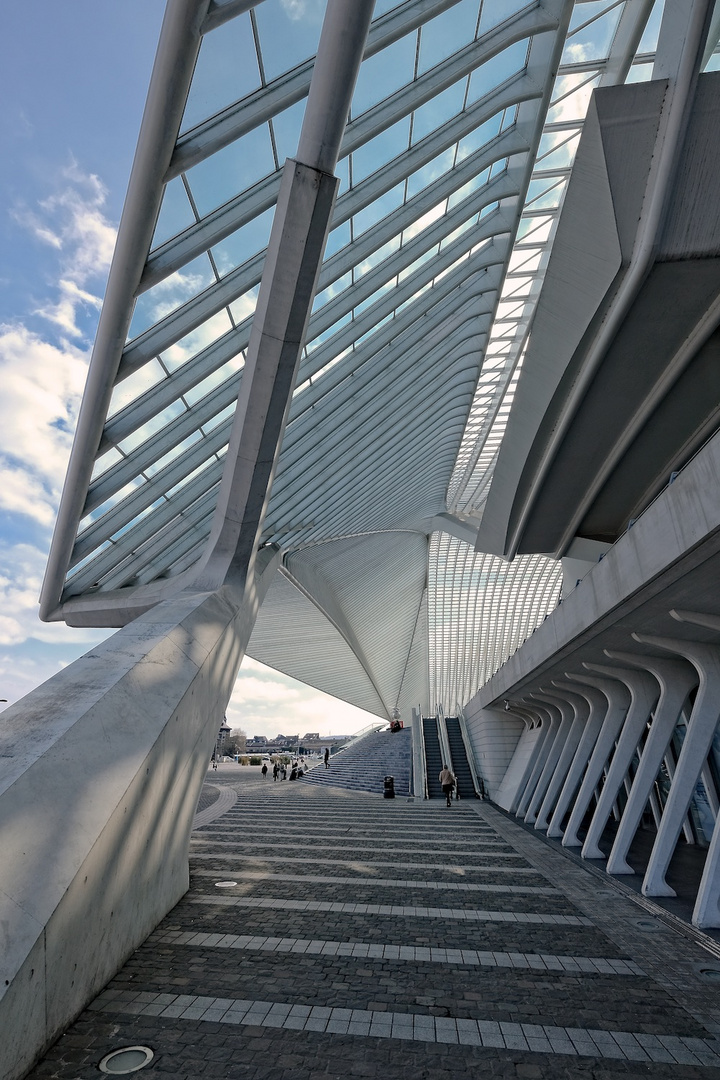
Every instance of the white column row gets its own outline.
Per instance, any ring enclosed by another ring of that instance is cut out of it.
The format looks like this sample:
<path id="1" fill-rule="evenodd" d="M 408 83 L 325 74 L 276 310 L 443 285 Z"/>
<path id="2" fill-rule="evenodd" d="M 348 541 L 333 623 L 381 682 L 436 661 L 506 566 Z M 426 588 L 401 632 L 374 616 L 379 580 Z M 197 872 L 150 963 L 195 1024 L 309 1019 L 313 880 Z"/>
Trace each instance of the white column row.
<path id="1" fill-rule="evenodd" d="M 605 650 L 608 664 L 582 663 L 582 670 L 567 672 L 566 677 L 537 687 L 509 706 L 533 732 L 534 745 L 508 810 L 569 848 L 580 848 L 583 859 L 606 859 L 599 843 L 612 814 L 619 823 L 605 867 L 610 875 L 632 874 L 627 855 L 646 810 L 652 813 L 657 832 L 641 889 L 646 896 L 674 896 L 665 876 L 681 833 L 689 843 L 695 839 L 688 815 L 698 782 L 702 781 L 715 824 L 693 913 L 694 925 L 707 928 L 720 926 L 720 822 L 718 795 L 708 757 L 720 714 L 720 644 L 674 638 L 634 634 L 632 638 L 653 651 L 645 654 Z M 720 631 L 720 624 L 709 626 L 707 616 L 689 612 L 672 612 L 678 621 Z M 685 736 L 676 762 L 673 738 L 678 722 L 684 718 Z M 661 777 L 671 786 L 663 807 L 656 781 Z"/>

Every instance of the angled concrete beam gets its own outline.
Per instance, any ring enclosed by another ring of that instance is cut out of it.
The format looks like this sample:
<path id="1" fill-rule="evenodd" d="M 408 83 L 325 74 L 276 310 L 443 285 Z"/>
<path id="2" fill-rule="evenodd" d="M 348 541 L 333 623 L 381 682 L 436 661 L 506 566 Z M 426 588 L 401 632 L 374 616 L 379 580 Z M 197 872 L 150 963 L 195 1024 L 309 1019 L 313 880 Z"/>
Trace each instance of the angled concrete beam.
<path id="1" fill-rule="evenodd" d="M 571 673 L 566 673 L 571 685 L 577 685 L 578 692 L 587 700 L 590 711 L 571 763 L 564 783 L 548 826 L 547 835 L 551 837 L 561 837 L 563 833 L 562 822 L 573 798 L 577 791 L 584 771 L 593 751 L 609 706 L 607 698 L 598 690 L 582 682 L 582 677 L 578 679 Z M 564 687 L 568 684 L 558 684 Z"/>
<path id="2" fill-rule="evenodd" d="M 557 688 L 573 710 L 573 719 L 544 798 L 539 808 L 534 826 L 536 830 L 546 831 L 558 796 L 565 781 L 580 740 L 589 718 L 590 708 L 588 700 L 580 694 L 568 689 L 568 684 L 554 679 L 553 686 Z"/>
<path id="3" fill-rule="evenodd" d="M 534 824 L 537 819 L 537 812 L 544 798 L 575 718 L 575 713 L 568 701 L 554 693 L 548 692 L 542 687 L 542 692 L 534 693 L 533 697 L 542 702 L 546 702 L 555 707 L 560 712 L 561 720 L 551 746 L 541 773 L 527 807 L 524 818 L 525 823 Z"/>
<path id="4" fill-rule="evenodd" d="M 559 709 L 549 703 L 536 703 L 536 708 L 542 708 L 545 714 L 543 725 L 545 732 L 542 742 L 538 746 L 532 768 L 523 789 L 519 794 L 518 802 L 515 813 L 519 817 L 524 817 L 551 750 L 553 742 L 562 719 Z M 528 695 L 533 702 L 533 694 Z"/>
<path id="5" fill-rule="evenodd" d="M 629 797 L 607 862 L 606 871 L 610 874 L 632 874 L 636 871 L 627 863 L 627 855 L 640 823 L 645 807 L 653 792 L 653 786 L 661 766 L 681 711 L 690 691 L 698 683 L 698 677 L 692 666 L 683 661 L 607 650 L 608 657 L 624 664 L 631 664 L 652 673 L 658 681 L 661 691 Z"/>
<path id="6" fill-rule="evenodd" d="M 562 845 L 568 847 L 580 847 L 582 842 L 577 835 L 594 795 L 599 804 L 600 795 L 597 788 L 605 770 L 606 764 L 627 713 L 630 702 L 630 698 L 626 688 L 620 683 L 612 679 L 606 679 L 589 675 L 575 675 L 576 680 L 597 688 L 604 694 L 608 701 L 608 709 L 569 818 L 562 840 Z"/>
<path id="7" fill-rule="evenodd" d="M 621 786 L 626 776 L 651 712 L 658 698 L 660 688 L 657 679 L 645 672 L 602 665 L 586 664 L 588 670 L 616 679 L 624 684 L 630 692 L 630 704 L 607 775 L 598 804 L 593 815 L 581 853 L 584 859 L 604 859 L 606 855 L 599 849 L 599 843 Z"/>

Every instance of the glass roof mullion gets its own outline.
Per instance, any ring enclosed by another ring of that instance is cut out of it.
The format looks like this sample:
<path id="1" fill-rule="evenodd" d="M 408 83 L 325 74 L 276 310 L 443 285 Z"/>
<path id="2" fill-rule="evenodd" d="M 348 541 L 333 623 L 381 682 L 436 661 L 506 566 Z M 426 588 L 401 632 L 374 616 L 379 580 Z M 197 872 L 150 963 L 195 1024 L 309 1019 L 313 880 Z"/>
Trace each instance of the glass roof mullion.
<path id="1" fill-rule="evenodd" d="M 214 454 L 218 453 L 227 443 L 230 429 L 223 431 L 221 426 L 204 439 L 191 446 L 179 456 L 92 523 L 79 534 L 73 553 L 73 566 L 113 536 L 180 483 Z"/>
<path id="2" fill-rule="evenodd" d="M 315 61 L 313 57 L 273 80 L 265 87 L 243 98 L 184 134 L 177 142 L 171 163 L 165 178 L 166 182 L 200 162 L 307 96 Z M 411 0 L 407 3 L 372 21 L 363 57 L 370 57 L 414 30 L 420 25 L 455 4 L 460 0 Z"/>

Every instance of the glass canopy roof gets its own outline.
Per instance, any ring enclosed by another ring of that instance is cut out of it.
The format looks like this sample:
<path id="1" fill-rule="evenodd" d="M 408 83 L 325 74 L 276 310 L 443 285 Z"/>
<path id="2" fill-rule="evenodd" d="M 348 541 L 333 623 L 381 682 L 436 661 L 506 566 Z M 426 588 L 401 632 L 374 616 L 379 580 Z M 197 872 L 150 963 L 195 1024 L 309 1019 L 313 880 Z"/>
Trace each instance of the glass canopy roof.
<path id="1" fill-rule="evenodd" d="M 347 538 L 405 531 L 434 534 L 441 513 L 472 529 L 481 518 L 590 95 L 595 86 L 650 78 L 664 0 L 378 0 L 340 154 L 340 187 L 263 536 L 289 553 Z M 168 169 L 146 195 L 159 208 L 121 354 L 92 360 L 112 377 L 112 394 L 84 503 L 71 523 L 75 538 L 54 585 L 55 617 L 65 617 L 77 598 L 113 598 L 175 576 L 196 564 L 208 542 L 283 163 L 295 154 L 325 6 L 324 0 L 227 0 L 211 3 Z M 448 708 L 466 700 L 558 601 L 560 565 L 540 556 L 504 566 L 446 534 L 435 534 L 428 550 L 430 690 Z"/>

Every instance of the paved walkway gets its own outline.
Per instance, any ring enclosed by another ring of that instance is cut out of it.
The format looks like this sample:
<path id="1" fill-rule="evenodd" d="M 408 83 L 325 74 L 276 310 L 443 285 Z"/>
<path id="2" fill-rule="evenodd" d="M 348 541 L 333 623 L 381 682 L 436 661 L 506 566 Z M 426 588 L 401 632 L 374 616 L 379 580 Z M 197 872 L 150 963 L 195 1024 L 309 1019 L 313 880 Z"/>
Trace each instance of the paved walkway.
<path id="1" fill-rule="evenodd" d="M 178 1080 L 321 1080 L 379 1076 L 391 1080 L 443 1080 L 648 1077 L 720 1080 L 720 959 L 597 876 L 592 875 L 485 803 L 417 803 L 216 773 L 208 779 L 191 848 L 191 890 L 30 1076 L 66 1080 L 96 1079 L 102 1056 L 123 1046 L 148 1045 L 156 1056 L 138 1075 L 168 1076 Z"/>

